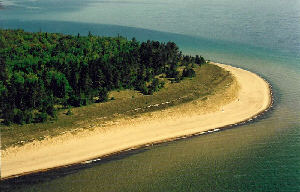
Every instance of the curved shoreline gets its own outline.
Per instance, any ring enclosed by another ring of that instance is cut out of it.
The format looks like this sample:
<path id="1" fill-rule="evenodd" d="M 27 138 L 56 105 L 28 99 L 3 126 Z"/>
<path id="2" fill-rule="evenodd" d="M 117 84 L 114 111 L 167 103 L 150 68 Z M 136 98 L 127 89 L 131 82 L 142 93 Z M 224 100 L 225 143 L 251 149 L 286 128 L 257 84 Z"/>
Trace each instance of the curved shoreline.
<path id="1" fill-rule="evenodd" d="M 81 137 L 69 135 L 58 139 L 54 138 L 43 142 L 29 144 L 12 150 L 8 149 L 2 158 L 1 173 L 1 180 L 8 179 L 14 177 L 67 166 L 83 163 L 88 163 L 99 160 L 101 158 L 121 153 L 122 152 L 147 146 L 158 143 L 166 142 L 182 138 L 209 133 L 232 127 L 239 124 L 243 124 L 258 117 L 272 106 L 273 101 L 272 96 L 271 85 L 254 73 L 241 69 L 218 63 L 213 63 L 223 68 L 230 71 L 241 85 L 241 89 L 238 94 L 238 99 L 222 107 L 222 109 L 214 112 L 201 115 L 183 116 L 167 119 L 153 118 L 148 121 L 133 122 L 128 125 L 117 126 L 113 131 L 109 130 L 100 132 L 94 132 L 87 135 L 80 135 Z M 245 108 L 249 103 L 255 105 Z M 253 85 L 249 86 L 249 79 Z M 66 137 L 71 138 L 66 140 Z"/>

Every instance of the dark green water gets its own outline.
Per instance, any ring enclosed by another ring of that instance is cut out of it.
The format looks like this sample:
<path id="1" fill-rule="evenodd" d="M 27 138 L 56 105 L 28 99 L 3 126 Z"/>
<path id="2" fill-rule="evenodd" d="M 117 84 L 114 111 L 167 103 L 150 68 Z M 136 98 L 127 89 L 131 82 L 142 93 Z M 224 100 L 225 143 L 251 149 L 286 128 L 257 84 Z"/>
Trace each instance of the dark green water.
<path id="1" fill-rule="evenodd" d="M 131 154 L 99 162 L 87 167 L 49 173 L 2 182 L 0 187 L 6 191 L 196 191 L 300 191 L 300 4 L 300 0 L 227 0 L 129 0 L 86 1 L 72 0 L 40 0 L 34 1 L 17 0 L 13 1 L 2 1 L 5 7 L 0 13 L 0 28 L 22 28 L 29 31 L 41 31 L 87 34 L 90 30 L 93 34 L 104 35 L 121 35 L 130 38 L 134 36 L 141 40 L 151 39 L 163 41 L 174 40 L 185 53 L 200 54 L 211 60 L 230 64 L 248 69 L 261 75 L 273 85 L 276 105 L 261 119 L 253 123 L 217 133 L 159 145 Z"/>

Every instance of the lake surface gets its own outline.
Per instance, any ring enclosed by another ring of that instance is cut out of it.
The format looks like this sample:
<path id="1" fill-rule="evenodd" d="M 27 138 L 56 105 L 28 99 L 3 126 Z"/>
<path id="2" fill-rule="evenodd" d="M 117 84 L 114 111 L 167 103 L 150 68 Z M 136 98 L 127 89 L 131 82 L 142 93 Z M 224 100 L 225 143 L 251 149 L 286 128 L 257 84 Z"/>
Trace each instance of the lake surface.
<path id="1" fill-rule="evenodd" d="M 1 183 L 1 188 L 7 191 L 165 191 L 293 191 L 300 191 L 300 0 L 144 0 L 9 0 L 1 0 L 4 9 L 0 9 L 0 28 L 22 28 L 28 31 L 44 31 L 74 34 L 88 34 L 88 30 L 97 35 L 114 36 L 119 34 L 129 38 L 136 37 L 140 40 L 150 39 L 164 41 L 175 41 L 184 52 L 190 54 L 201 54 L 207 59 L 230 64 L 256 72 L 268 80 L 273 86 L 275 97 L 275 106 L 259 121 L 232 129 L 216 133 L 159 145 L 108 160 L 98 162 L 84 168 L 73 169 L 63 172 L 53 172 L 25 178 L 21 178 Z"/>

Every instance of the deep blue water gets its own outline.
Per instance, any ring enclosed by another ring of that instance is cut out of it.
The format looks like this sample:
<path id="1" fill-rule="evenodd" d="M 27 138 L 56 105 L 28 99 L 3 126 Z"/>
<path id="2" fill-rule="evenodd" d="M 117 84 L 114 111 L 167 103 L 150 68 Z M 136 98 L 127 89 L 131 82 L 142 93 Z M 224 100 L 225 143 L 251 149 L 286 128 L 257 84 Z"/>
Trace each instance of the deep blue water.
<path id="1" fill-rule="evenodd" d="M 81 0 L 20 0 L 2 1 L 5 9 L 0 9 L 0 28 L 21 28 L 27 31 L 44 31 L 74 34 L 87 34 L 89 30 L 95 35 L 113 36 L 120 35 L 130 38 L 135 37 L 140 40 L 152 39 L 162 41 L 175 41 L 184 52 L 190 54 L 200 54 L 211 60 L 230 64 L 248 69 L 261 75 L 273 85 L 276 104 L 273 109 L 262 119 L 254 123 L 218 133 L 193 138 L 156 146 L 144 151 L 113 160 L 100 162 L 83 169 L 73 170 L 64 174 L 58 173 L 51 176 L 47 175 L 21 180 L 14 180 L 3 185 L 7 190 L 14 191 L 300 191 L 300 4 L 300 0 L 184 0 Z"/>

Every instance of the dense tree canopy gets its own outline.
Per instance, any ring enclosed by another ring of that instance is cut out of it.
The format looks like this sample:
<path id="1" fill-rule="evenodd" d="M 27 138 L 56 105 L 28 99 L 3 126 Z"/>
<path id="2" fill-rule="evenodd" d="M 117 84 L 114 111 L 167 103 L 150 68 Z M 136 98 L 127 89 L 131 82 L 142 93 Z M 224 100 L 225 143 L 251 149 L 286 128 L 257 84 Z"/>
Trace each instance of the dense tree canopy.
<path id="1" fill-rule="evenodd" d="M 21 123 L 41 122 L 51 118 L 55 118 L 57 106 L 77 106 L 86 105 L 90 103 L 107 101 L 107 95 L 110 90 L 126 88 L 138 90 L 145 94 L 151 94 L 163 87 L 164 83 L 154 76 L 165 73 L 168 78 L 179 78 L 179 73 L 177 69 L 179 65 L 187 65 L 184 76 L 194 76 L 192 68 L 188 67 L 189 63 L 203 64 L 206 61 L 201 57 L 183 56 L 174 42 L 162 43 L 155 41 L 139 42 L 134 39 L 128 40 L 122 37 L 103 37 L 93 36 L 90 32 L 88 36 L 75 36 L 51 33 L 32 33 L 21 30 L 0 30 L 0 118 L 3 118 L 8 125 L 10 122 Z"/>

